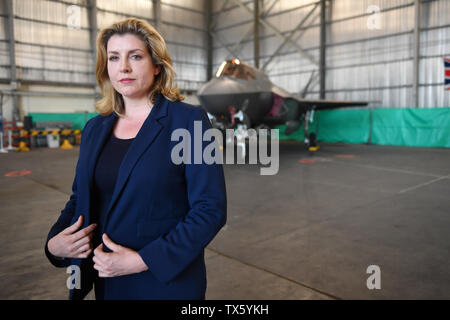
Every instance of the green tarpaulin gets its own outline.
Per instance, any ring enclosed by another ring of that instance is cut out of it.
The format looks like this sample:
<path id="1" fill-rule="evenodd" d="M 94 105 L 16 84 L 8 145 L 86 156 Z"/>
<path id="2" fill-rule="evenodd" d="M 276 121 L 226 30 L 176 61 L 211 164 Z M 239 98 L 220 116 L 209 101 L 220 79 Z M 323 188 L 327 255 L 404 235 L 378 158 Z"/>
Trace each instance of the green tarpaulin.
<path id="1" fill-rule="evenodd" d="M 316 132 L 318 141 L 329 142 L 340 142 L 358 144 L 368 143 L 384 145 L 428 147 L 450 147 L 450 108 L 429 108 L 425 109 L 409 108 L 376 108 L 372 110 L 368 108 L 329 110 L 316 112 L 314 116 L 314 123 L 309 123 L 310 131 Z M 285 126 L 277 126 L 280 130 L 280 140 L 304 140 L 303 127 L 289 136 L 284 135 Z"/>
<path id="2" fill-rule="evenodd" d="M 375 109 L 373 115 L 372 143 L 382 145 L 416 146 L 421 147 L 450 147 L 450 108 L 412 109 Z"/>
<path id="3" fill-rule="evenodd" d="M 97 113 L 29 113 L 28 115 L 32 117 L 33 124 L 36 122 L 42 122 L 65 121 L 71 121 L 73 124 L 73 129 L 83 129 L 86 122 L 90 119 L 98 115 Z"/>
<path id="4" fill-rule="evenodd" d="M 370 109 L 344 109 L 342 110 L 325 110 L 316 113 L 316 120 L 318 120 L 317 130 L 316 134 L 319 141 L 336 142 L 340 142 L 356 144 L 368 143 L 370 128 Z"/>
<path id="5" fill-rule="evenodd" d="M 339 142 L 357 144 L 369 143 L 383 145 L 430 147 L 450 147 L 450 107 L 444 108 L 429 108 L 425 109 L 409 108 L 357 108 L 319 111 L 314 113 L 314 122 L 309 124 L 309 132 L 316 132 L 318 141 L 329 142 Z M 72 121 L 74 129 L 82 129 L 87 121 L 98 113 L 29 113 L 33 121 Z M 284 135 L 285 125 L 278 126 L 280 140 L 304 140 L 303 126 L 295 132 L 288 136 Z"/>

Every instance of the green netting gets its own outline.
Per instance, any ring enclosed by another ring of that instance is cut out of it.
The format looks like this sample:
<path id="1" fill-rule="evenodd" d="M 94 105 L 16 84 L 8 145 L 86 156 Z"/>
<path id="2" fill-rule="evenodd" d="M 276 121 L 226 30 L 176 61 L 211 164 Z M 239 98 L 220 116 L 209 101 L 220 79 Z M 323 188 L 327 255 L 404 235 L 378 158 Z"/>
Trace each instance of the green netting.
<path id="1" fill-rule="evenodd" d="M 450 147 L 450 108 L 412 109 L 414 108 L 400 109 L 388 108 L 390 109 L 375 109 L 373 115 L 372 143 L 383 145 L 415 146 L 428 147 Z"/>
<path id="2" fill-rule="evenodd" d="M 97 113 L 29 113 L 28 115 L 32 117 L 33 125 L 35 122 L 66 121 L 72 121 L 73 125 L 73 129 L 83 129 L 86 122 L 90 119 L 98 115 Z"/>
<path id="3" fill-rule="evenodd" d="M 318 120 L 317 130 L 316 132 L 318 141 L 335 142 L 339 142 L 355 144 L 362 144 L 368 142 L 370 129 L 370 109 L 342 109 L 340 110 L 325 110 L 318 112 L 315 121 Z"/>

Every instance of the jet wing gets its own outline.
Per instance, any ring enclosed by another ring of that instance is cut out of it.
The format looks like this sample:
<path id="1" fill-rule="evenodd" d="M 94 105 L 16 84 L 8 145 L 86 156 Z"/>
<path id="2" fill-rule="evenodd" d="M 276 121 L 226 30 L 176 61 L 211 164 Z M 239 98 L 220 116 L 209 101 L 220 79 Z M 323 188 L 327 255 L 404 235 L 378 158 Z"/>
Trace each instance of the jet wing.
<path id="1" fill-rule="evenodd" d="M 334 109 L 348 107 L 354 107 L 367 106 L 369 102 L 365 101 L 339 100 L 334 100 L 312 99 L 305 99 L 293 97 L 292 98 L 299 102 L 300 106 L 308 110 L 321 110 Z"/>
<path id="2" fill-rule="evenodd" d="M 365 101 L 339 100 L 312 99 L 299 98 L 291 94 L 287 91 L 277 86 L 273 85 L 272 88 L 272 92 L 284 98 L 288 98 L 296 100 L 300 105 L 303 108 L 307 110 L 322 110 L 342 108 L 346 107 L 350 107 L 367 106 L 369 102 Z"/>

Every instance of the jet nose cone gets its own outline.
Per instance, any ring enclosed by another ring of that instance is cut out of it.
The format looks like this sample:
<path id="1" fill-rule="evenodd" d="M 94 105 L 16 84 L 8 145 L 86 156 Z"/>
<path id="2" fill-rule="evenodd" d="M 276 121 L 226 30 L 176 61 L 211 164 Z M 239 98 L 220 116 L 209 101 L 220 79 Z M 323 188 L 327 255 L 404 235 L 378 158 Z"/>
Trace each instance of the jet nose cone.
<path id="1" fill-rule="evenodd" d="M 240 84 L 230 79 L 224 78 L 214 78 L 204 85 L 199 89 L 197 94 L 198 96 L 213 95 L 218 95 L 238 93 L 243 90 L 242 89 Z"/>
<path id="2" fill-rule="evenodd" d="M 197 95 L 201 105 L 211 114 L 217 117 L 223 116 L 229 114 L 228 109 L 229 105 L 236 105 L 236 95 L 239 91 L 239 87 L 234 84 L 234 82 L 227 79 L 219 78 L 215 78 L 210 81 L 198 90 Z"/>
<path id="3" fill-rule="evenodd" d="M 201 86 L 197 92 L 198 97 L 199 96 L 202 96 L 206 94 L 211 91 L 215 91 L 214 88 L 216 84 L 212 81 L 215 79 L 213 79 Z"/>

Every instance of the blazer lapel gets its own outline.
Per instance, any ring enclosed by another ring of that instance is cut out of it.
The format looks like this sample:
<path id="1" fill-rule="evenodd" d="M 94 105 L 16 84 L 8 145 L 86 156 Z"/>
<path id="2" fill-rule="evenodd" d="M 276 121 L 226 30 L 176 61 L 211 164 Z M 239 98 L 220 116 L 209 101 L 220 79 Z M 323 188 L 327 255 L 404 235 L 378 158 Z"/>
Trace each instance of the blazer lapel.
<path id="1" fill-rule="evenodd" d="M 167 107 L 168 101 L 160 94 L 159 94 L 149 115 L 141 127 L 136 137 L 130 146 L 123 160 L 119 169 L 118 175 L 112 197 L 106 215 L 107 213 L 106 221 L 107 221 L 109 213 L 115 203 L 129 176 L 133 168 L 140 157 L 150 146 L 158 135 L 163 127 L 163 125 L 157 120 L 167 115 Z"/>

